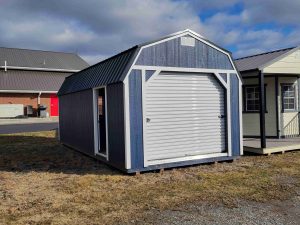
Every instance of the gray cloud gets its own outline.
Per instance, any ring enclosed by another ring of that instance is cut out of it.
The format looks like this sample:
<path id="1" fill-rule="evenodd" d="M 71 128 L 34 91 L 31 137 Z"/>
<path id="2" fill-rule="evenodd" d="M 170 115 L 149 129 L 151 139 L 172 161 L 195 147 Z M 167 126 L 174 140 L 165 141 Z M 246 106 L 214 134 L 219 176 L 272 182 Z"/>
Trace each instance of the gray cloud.
<path id="1" fill-rule="evenodd" d="M 250 23 L 274 22 L 278 24 L 291 25 L 300 26 L 299 22 L 300 0 L 288 0 L 284 1 L 280 0 L 256 0 L 248 1 L 244 0 L 245 8 L 245 15 Z"/>
<path id="2" fill-rule="evenodd" d="M 202 26 L 199 18 L 190 5 L 184 2 L 173 2 L 169 0 L 164 1 L 156 0 L 128 0 L 122 1 L 112 0 L 105 0 L 101 1 L 97 0 L 82 1 L 78 0 L 67 0 L 63 1 L 57 0 L 48 1 L 32 0 L 13 0 L 9 1 L 1 2 L 0 14 L 2 19 L 0 22 L 0 32 L 6 34 L 0 36 L 0 44 L 15 47 L 38 48 L 65 51 L 77 51 L 88 59 L 92 63 L 118 52 L 126 49 L 138 43 L 146 41 L 184 29 L 189 28 L 201 32 Z"/>
<path id="3" fill-rule="evenodd" d="M 213 0 L 209 1 L 183 0 L 174 1 L 170 0 L 89 0 L 85 1 L 75 0 L 53 0 L 49 1 L 35 0 L 0 0 L 0 45 L 4 46 L 72 52 L 77 52 L 92 64 L 96 62 L 139 43 L 151 40 L 170 33 L 189 28 L 198 32 L 225 47 L 235 46 L 237 50 L 234 55 L 239 56 L 277 48 L 300 44 L 299 36 L 300 30 L 297 19 L 300 5 L 298 0 L 290 0 L 285 3 L 288 7 L 282 6 L 282 1 L 276 0 L 254 1 L 238 0 Z M 265 29 L 256 29 L 255 25 L 259 23 L 268 23 L 269 21 L 279 25 L 277 30 Z M 244 4 L 246 10 L 233 14 L 228 10 L 231 6 L 238 3 Z M 220 10 L 203 22 L 198 16 L 206 10 L 216 10 Z M 284 36 L 280 26 L 294 26 L 293 31 Z"/>

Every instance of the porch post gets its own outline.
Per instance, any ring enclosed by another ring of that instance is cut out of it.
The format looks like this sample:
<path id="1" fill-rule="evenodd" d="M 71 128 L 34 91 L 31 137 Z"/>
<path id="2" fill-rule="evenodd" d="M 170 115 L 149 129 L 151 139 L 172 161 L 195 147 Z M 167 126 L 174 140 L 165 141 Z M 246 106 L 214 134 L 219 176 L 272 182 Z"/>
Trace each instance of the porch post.
<path id="1" fill-rule="evenodd" d="M 258 76 L 259 76 L 259 86 L 260 90 L 259 94 L 260 102 L 260 134 L 261 144 L 261 148 L 266 148 L 266 137 L 265 120 L 265 90 L 264 79 L 264 75 L 260 69 Z"/>

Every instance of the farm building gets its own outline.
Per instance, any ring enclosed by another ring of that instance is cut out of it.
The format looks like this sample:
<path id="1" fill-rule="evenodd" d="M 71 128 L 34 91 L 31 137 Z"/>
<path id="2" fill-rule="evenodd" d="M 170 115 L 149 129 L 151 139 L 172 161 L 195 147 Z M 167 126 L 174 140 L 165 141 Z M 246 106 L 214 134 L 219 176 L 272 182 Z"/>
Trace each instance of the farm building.
<path id="1" fill-rule="evenodd" d="M 67 77 L 58 93 L 60 106 L 60 139 L 63 144 L 96 158 L 123 171 L 130 173 L 149 170 L 218 161 L 232 160 L 242 154 L 241 111 L 241 91 L 242 83 L 233 63 L 230 53 L 224 50 L 192 31 L 185 30 L 151 42 L 136 46 L 79 72 Z"/>
<path id="2" fill-rule="evenodd" d="M 299 116 L 300 106 L 299 102 L 300 96 L 300 47 L 296 48 L 289 48 L 241 58 L 235 61 L 238 69 L 242 75 L 243 81 L 244 102 L 243 107 L 243 131 L 245 139 L 244 143 L 246 151 L 253 151 L 258 153 L 269 154 L 273 152 L 300 149 L 300 129 Z"/>
<path id="3" fill-rule="evenodd" d="M 46 106 L 45 114 L 52 116 L 58 116 L 58 98 L 56 94 L 64 80 L 64 78 L 89 66 L 86 62 L 77 55 L 72 53 L 55 52 L 36 50 L 9 48 L 2 48 L 0 50 L 0 118 L 13 117 L 33 116 L 34 118 L 38 113 L 38 107 L 41 105 Z"/>

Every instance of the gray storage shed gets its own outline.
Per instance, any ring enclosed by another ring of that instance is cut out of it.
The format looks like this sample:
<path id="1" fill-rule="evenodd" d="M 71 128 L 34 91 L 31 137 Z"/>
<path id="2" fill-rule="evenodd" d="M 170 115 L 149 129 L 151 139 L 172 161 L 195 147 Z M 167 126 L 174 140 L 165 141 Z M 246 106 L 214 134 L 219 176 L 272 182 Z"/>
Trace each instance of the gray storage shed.
<path id="1" fill-rule="evenodd" d="M 185 30 L 154 41 L 136 46 L 66 78 L 59 92 L 60 124 L 60 139 L 62 143 L 128 173 L 164 168 L 197 164 L 207 162 L 230 160 L 242 155 L 241 106 L 241 80 L 229 52 L 217 46 L 191 30 Z"/>

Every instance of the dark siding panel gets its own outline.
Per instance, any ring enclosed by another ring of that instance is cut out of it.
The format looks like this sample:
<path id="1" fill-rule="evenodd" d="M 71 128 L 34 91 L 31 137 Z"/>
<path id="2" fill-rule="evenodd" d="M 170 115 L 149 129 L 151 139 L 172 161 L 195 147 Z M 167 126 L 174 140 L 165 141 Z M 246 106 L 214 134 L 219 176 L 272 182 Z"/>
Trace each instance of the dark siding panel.
<path id="1" fill-rule="evenodd" d="M 94 138 L 93 115 L 93 93 L 91 89 L 85 91 L 79 92 L 72 94 L 60 96 L 59 100 L 60 126 L 60 132 L 61 142 L 69 146 L 85 153 L 89 155 L 94 155 Z"/>
<path id="2" fill-rule="evenodd" d="M 227 55 L 207 45 L 200 41 L 195 41 L 195 47 L 187 46 L 182 46 L 180 42 L 180 38 L 176 38 L 169 41 L 154 45 L 143 49 L 135 65 L 160 66 L 173 67 L 198 68 L 221 69 L 233 69 L 232 65 Z"/>
<path id="3" fill-rule="evenodd" d="M 240 155 L 240 147 L 241 149 L 240 142 L 240 133 L 239 108 L 239 82 L 238 78 L 236 74 L 231 74 L 230 77 L 230 81 L 231 85 L 230 89 L 231 97 L 231 126 L 232 130 L 231 134 L 232 146 L 232 152 L 233 156 L 237 156 Z"/>
<path id="4" fill-rule="evenodd" d="M 129 76 L 129 87 L 130 121 L 130 126 L 131 160 L 131 169 L 139 169 L 144 167 L 143 143 L 143 129 L 142 106 L 142 75 L 140 70 L 133 70 Z"/>
<path id="5" fill-rule="evenodd" d="M 123 83 L 116 83 L 118 84 L 107 85 L 107 112 L 108 132 L 109 154 L 109 163 L 120 169 L 125 169 L 125 149 L 124 118 L 124 112 L 123 89 Z"/>

